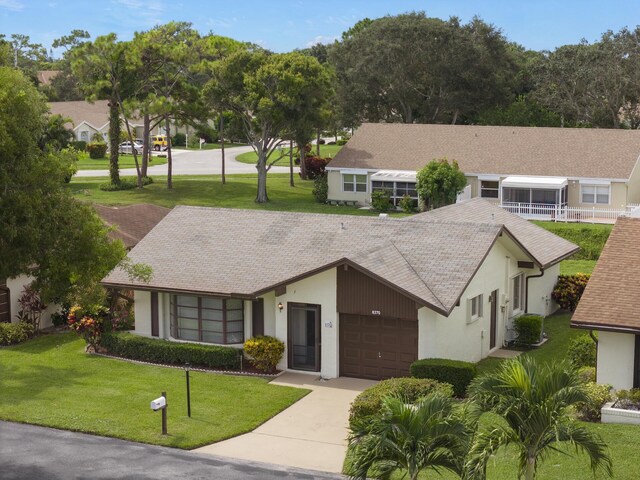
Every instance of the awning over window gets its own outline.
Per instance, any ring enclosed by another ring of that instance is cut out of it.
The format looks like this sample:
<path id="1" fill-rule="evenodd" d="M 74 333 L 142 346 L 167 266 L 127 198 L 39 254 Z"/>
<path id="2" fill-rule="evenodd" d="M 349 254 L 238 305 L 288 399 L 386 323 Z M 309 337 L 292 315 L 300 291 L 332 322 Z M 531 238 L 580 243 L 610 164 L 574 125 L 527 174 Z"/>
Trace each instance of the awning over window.
<path id="1" fill-rule="evenodd" d="M 380 170 L 372 175 L 371 178 L 372 181 L 386 181 L 409 182 L 416 183 L 416 172 L 412 171 L 394 170 Z"/>
<path id="2" fill-rule="evenodd" d="M 502 187 L 513 188 L 523 188 L 546 189 L 561 189 L 568 185 L 568 179 L 560 177 L 541 177 L 519 176 L 509 176 L 504 179 L 501 184 Z"/>

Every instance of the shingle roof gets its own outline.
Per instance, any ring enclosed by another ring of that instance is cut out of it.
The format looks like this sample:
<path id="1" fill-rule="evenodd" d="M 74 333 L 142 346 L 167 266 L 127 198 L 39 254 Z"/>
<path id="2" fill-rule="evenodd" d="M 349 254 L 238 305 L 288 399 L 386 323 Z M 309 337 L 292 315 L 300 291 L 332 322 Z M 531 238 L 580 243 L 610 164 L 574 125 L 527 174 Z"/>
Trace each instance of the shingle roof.
<path id="1" fill-rule="evenodd" d="M 541 267 L 545 268 L 560 261 L 579 250 L 578 246 L 546 230 L 483 199 L 476 198 L 413 216 L 407 219 L 413 221 L 431 221 L 435 219 L 466 222 L 495 223 L 503 225 L 514 235 L 516 239 Z"/>
<path id="2" fill-rule="evenodd" d="M 104 279 L 104 284 L 170 291 L 184 291 L 207 294 L 252 297 L 303 277 L 341 263 L 348 263 L 371 273 L 417 301 L 445 314 L 451 311 L 493 244 L 504 229 L 503 224 L 456 221 L 436 218 L 419 221 L 401 219 L 177 206 L 128 254 L 133 261 L 151 265 L 154 275 L 149 284 L 130 280 L 124 271 L 116 269 Z"/>
<path id="3" fill-rule="evenodd" d="M 171 210 L 165 207 L 149 204 L 139 204 L 124 206 L 116 206 L 112 207 L 96 204 L 95 203 L 94 208 L 98 214 L 107 225 L 115 228 L 110 233 L 111 238 L 121 239 L 127 248 L 132 248 L 158 224 Z"/>
<path id="4" fill-rule="evenodd" d="M 109 109 L 107 100 L 98 100 L 92 103 L 81 101 L 52 102 L 48 104 L 52 115 L 59 115 L 71 119 L 74 127 L 78 126 L 84 121 L 88 122 L 89 124 L 98 129 L 109 123 Z M 140 121 L 136 119 L 130 119 L 128 120 L 136 125 Z"/>
<path id="5" fill-rule="evenodd" d="M 37 78 L 39 83 L 46 86 L 50 85 L 52 81 L 57 75 L 62 72 L 59 70 L 41 70 L 37 72 Z"/>
<path id="6" fill-rule="evenodd" d="M 418 171 L 433 159 L 445 157 L 457 161 L 462 171 L 468 174 L 525 175 L 620 179 L 628 179 L 640 155 L 640 132 L 633 130 L 482 126 L 407 124 L 363 124 L 327 167 L 345 168 L 408 170 Z"/>
<path id="7" fill-rule="evenodd" d="M 619 218 L 616 223 L 602 252 L 572 319 L 572 325 L 585 328 L 622 330 L 640 332 L 640 250 L 640 218 Z"/>

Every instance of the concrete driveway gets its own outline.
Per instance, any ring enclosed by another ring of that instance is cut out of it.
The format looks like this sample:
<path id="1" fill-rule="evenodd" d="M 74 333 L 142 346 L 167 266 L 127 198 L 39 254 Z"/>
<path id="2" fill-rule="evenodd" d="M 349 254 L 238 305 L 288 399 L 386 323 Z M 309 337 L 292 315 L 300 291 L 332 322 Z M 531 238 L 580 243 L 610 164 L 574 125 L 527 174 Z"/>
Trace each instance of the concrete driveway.
<path id="1" fill-rule="evenodd" d="M 194 452 L 276 464 L 286 466 L 335 473 L 341 472 L 347 448 L 348 414 L 350 404 L 361 391 L 377 383 L 368 380 L 341 378 L 324 381 L 317 376 L 287 372 L 270 383 L 274 384 L 305 388 L 312 390 L 308 395 L 261 426 L 249 433 L 221 442 L 194 450 Z"/>
<path id="2" fill-rule="evenodd" d="M 206 479 L 229 480 L 337 479 L 342 477 L 324 473 L 198 454 L 186 451 L 90 435 L 35 426 L 4 422 L 0 422 L 0 479 L 5 480 L 57 480 L 80 479 L 103 480 L 202 480 Z"/>
<path id="3" fill-rule="evenodd" d="M 204 175 L 221 174 L 222 168 L 222 159 L 221 150 L 172 150 L 173 168 L 173 175 Z M 248 152 L 253 151 L 250 146 L 225 148 L 225 174 L 256 174 L 255 165 L 242 163 L 235 160 L 238 155 Z M 103 170 L 79 170 L 75 177 L 109 177 L 108 169 Z M 167 175 L 167 164 L 155 166 L 149 166 L 148 175 Z M 135 168 L 120 169 L 120 176 L 136 176 Z M 276 173 L 285 173 L 289 172 L 289 167 L 273 166 L 270 171 Z M 298 172 L 298 166 L 294 170 Z"/>

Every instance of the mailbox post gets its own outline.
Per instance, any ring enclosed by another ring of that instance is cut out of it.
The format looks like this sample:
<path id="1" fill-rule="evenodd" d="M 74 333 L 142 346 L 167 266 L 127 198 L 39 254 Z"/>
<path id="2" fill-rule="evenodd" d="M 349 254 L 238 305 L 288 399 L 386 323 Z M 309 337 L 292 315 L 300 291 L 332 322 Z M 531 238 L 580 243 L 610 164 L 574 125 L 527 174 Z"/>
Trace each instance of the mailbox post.
<path id="1" fill-rule="evenodd" d="M 167 409 L 166 392 L 162 392 L 160 397 L 156 399 L 151 401 L 150 407 L 153 411 L 162 410 L 162 434 L 167 436 Z"/>

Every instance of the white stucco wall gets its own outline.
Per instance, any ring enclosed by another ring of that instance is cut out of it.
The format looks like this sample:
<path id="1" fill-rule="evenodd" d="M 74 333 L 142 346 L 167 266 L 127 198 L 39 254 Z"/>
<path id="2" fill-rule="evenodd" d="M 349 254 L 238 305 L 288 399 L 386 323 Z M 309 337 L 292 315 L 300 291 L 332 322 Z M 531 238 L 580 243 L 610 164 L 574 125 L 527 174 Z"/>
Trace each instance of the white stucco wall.
<path id="1" fill-rule="evenodd" d="M 274 291 L 262 296 L 264 303 L 264 334 L 270 336 L 276 336 L 276 322 L 277 310 L 276 306 L 277 304 L 275 295 Z"/>
<path id="2" fill-rule="evenodd" d="M 17 315 L 20 309 L 20 306 L 18 302 L 19 297 L 22 295 L 24 287 L 32 282 L 34 278 L 27 275 L 19 275 L 21 276 L 7 279 L 6 284 L 10 291 L 10 305 L 11 319 L 12 323 L 17 323 L 18 321 Z M 52 326 L 51 318 L 51 314 L 55 313 L 60 310 L 60 306 L 57 304 L 49 304 L 42 314 L 40 322 L 40 328 L 47 328 Z"/>
<path id="3" fill-rule="evenodd" d="M 610 384 L 616 389 L 629 389 L 633 387 L 635 342 L 635 335 L 629 334 L 599 331 L 598 336 L 597 375 L 597 382 L 601 384 Z"/>
<path id="4" fill-rule="evenodd" d="M 320 375 L 325 378 L 334 378 L 339 376 L 338 324 L 337 303 L 337 273 L 335 268 L 288 285 L 286 293 L 275 298 L 275 320 L 276 337 L 287 343 L 288 334 L 287 329 L 287 302 L 317 304 L 321 306 L 321 323 L 320 327 L 321 335 L 321 368 Z M 278 368 L 284 370 L 288 369 L 287 361 L 288 353 L 286 349 Z M 277 307 L 277 302 L 282 302 L 284 308 L 281 312 Z"/>
<path id="5" fill-rule="evenodd" d="M 557 264 L 546 269 L 542 277 L 529 279 L 528 313 L 537 314 L 545 316 L 549 315 L 555 312 L 560 307 L 551 299 L 551 293 L 557 281 L 558 276 L 560 272 L 560 266 Z M 527 276 L 536 275 L 540 272 L 537 270 L 528 270 Z"/>
<path id="6" fill-rule="evenodd" d="M 147 291 L 142 291 L 138 290 L 134 291 L 135 323 L 134 333 L 144 336 L 151 336 L 151 293 Z"/>

